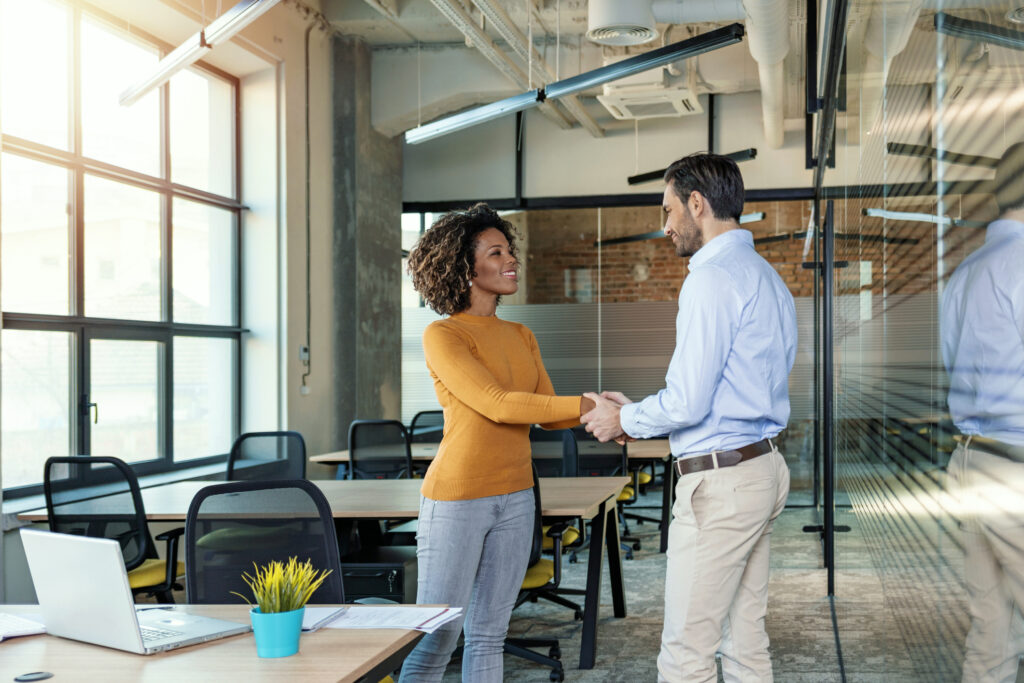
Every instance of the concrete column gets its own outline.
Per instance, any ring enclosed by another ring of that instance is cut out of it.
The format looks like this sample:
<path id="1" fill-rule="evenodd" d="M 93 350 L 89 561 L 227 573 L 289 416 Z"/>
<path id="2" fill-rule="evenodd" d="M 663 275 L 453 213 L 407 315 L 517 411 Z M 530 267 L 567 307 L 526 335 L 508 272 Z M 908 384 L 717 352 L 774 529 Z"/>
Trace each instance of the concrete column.
<path id="1" fill-rule="evenodd" d="M 337 36 L 332 38 L 331 59 L 333 98 L 333 147 L 332 160 L 334 181 L 332 227 L 334 386 L 335 408 L 333 441 L 341 448 L 346 444 L 348 424 L 355 418 L 400 418 L 401 395 L 401 245 L 400 241 L 402 157 L 400 137 L 387 138 L 371 128 L 370 49 L 361 40 Z"/>

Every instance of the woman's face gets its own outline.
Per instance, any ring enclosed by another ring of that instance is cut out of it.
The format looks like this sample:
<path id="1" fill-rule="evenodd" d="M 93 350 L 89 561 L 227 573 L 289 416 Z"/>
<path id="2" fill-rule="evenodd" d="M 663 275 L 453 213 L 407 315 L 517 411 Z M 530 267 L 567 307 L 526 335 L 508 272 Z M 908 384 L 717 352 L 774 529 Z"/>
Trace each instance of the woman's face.
<path id="1" fill-rule="evenodd" d="M 489 228 L 478 234 L 474 252 L 475 262 L 475 276 L 471 279 L 472 289 L 476 294 L 512 295 L 518 290 L 518 263 L 515 257 L 510 253 L 508 241 L 502 232 L 495 228 Z"/>

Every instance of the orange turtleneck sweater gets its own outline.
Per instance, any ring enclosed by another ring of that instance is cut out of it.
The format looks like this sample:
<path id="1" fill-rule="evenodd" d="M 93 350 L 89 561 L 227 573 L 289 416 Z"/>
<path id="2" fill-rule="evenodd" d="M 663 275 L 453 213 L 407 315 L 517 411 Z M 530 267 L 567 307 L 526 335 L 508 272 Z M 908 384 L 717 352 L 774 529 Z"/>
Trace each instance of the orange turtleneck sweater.
<path id="1" fill-rule="evenodd" d="M 464 500 L 511 493 L 532 487 L 531 454 L 528 426 L 535 422 L 552 429 L 573 427 L 579 423 L 581 396 L 555 396 L 553 387 L 543 365 L 535 337 L 527 327 L 492 316 L 481 316 L 459 313 L 428 326 L 424 333 L 423 342 L 426 360 L 444 416 L 444 435 L 437 454 L 428 470 L 421 491 L 424 496 L 436 500 Z"/>

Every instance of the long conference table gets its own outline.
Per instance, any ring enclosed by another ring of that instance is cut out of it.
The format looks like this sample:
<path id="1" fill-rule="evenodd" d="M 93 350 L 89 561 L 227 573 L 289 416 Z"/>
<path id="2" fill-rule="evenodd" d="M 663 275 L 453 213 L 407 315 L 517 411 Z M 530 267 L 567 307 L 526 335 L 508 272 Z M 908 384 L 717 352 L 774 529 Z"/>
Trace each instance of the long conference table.
<path id="1" fill-rule="evenodd" d="M 148 656 L 144 656 L 48 635 L 17 637 L 0 643 L 0 680 L 7 681 L 29 672 L 44 671 L 52 673 L 54 681 L 114 682 L 159 681 L 220 681 L 275 682 L 290 680 L 308 682 L 376 682 L 397 668 L 422 636 L 421 632 L 402 629 L 342 629 L 322 628 L 314 633 L 302 633 L 299 653 L 288 658 L 262 659 L 257 656 L 253 634 L 247 633 Z M 182 605 L 174 609 L 244 623 L 249 622 L 248 605 Z M 0 611 L 31 616 L 40 609 L 35 605 L 1 605 Z M 349 609 L 361 609 L 357 604 Z"/>
<path id="2" fill-rule="evenodd" d="M 660 552 L 664 553 L 667 549 L 675 480 L 670 447 L 667 437 L 630 442 L 627 446 L 627 457 L 630 462 L 639 462 L 662 463 L 664 484 L 662 494 L 660 528 Z M 351 459 L 348 449 L 310 456 L 309 462 L 324 465 L 340 465 L 349 463 Z M 419 463 L 428 463 L 436 457 L 439 443 L 412 443 L 411 448 L 412 459 Z M 561 458 L 561 445 L 553 442 L 536 442 L 532 444 L 534 457 L 541 458 L 546 457 Z M 586 452 L 607 448 L 607 444 L 601 444 L 590 441 L 582 441 L 577 444 L 578 451 L 585 456 Z"/>
<path id="3" fill-rule="evenodd" d="M 611 588 L 614 617 L 625 618 L 626 612 L 618 522 L 615 501 L 624 486 L 630 482 L 629 477 L 541 478 L 542 513 L 546 520 L 582 519 L 591 521 L 592 542 L 589 551 L 580 660 L 580 669 L 593 668 L 596 654 L 596 638 L 601 588 L 601 566 L 606 552 Z M 313 481 L 323 491 L 335 519 L 371 520 L 392 519 L 414 519 L 418 517 L 422 481 L 414 479 L 388 480 L 341 480 Z M 142 496 L 148 520 L 154 522 L 180 522 L 184 520 L 191 500 L 200 489 L 215 482 L 186 481 L 143 489 Z M 123 509 L 107 496 L 73 504 L 97 513 Z M 47 522 L 46 508 L 19 513 L 18 520 L 30 522 Z"/>

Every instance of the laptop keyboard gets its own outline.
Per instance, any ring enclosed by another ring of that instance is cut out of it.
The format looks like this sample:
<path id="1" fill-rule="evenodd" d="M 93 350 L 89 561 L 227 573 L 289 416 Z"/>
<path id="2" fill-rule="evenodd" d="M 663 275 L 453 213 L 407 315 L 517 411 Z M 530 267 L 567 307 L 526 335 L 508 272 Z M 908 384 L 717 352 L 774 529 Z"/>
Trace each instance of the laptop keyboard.
<path id="1" fill-rule="evenodd" d="M 141 626 L 140 629 L 143 641 L 146 642 L 151 642 L 153 641 L 181 635 L 180 632 L 144 626 Z"/>

